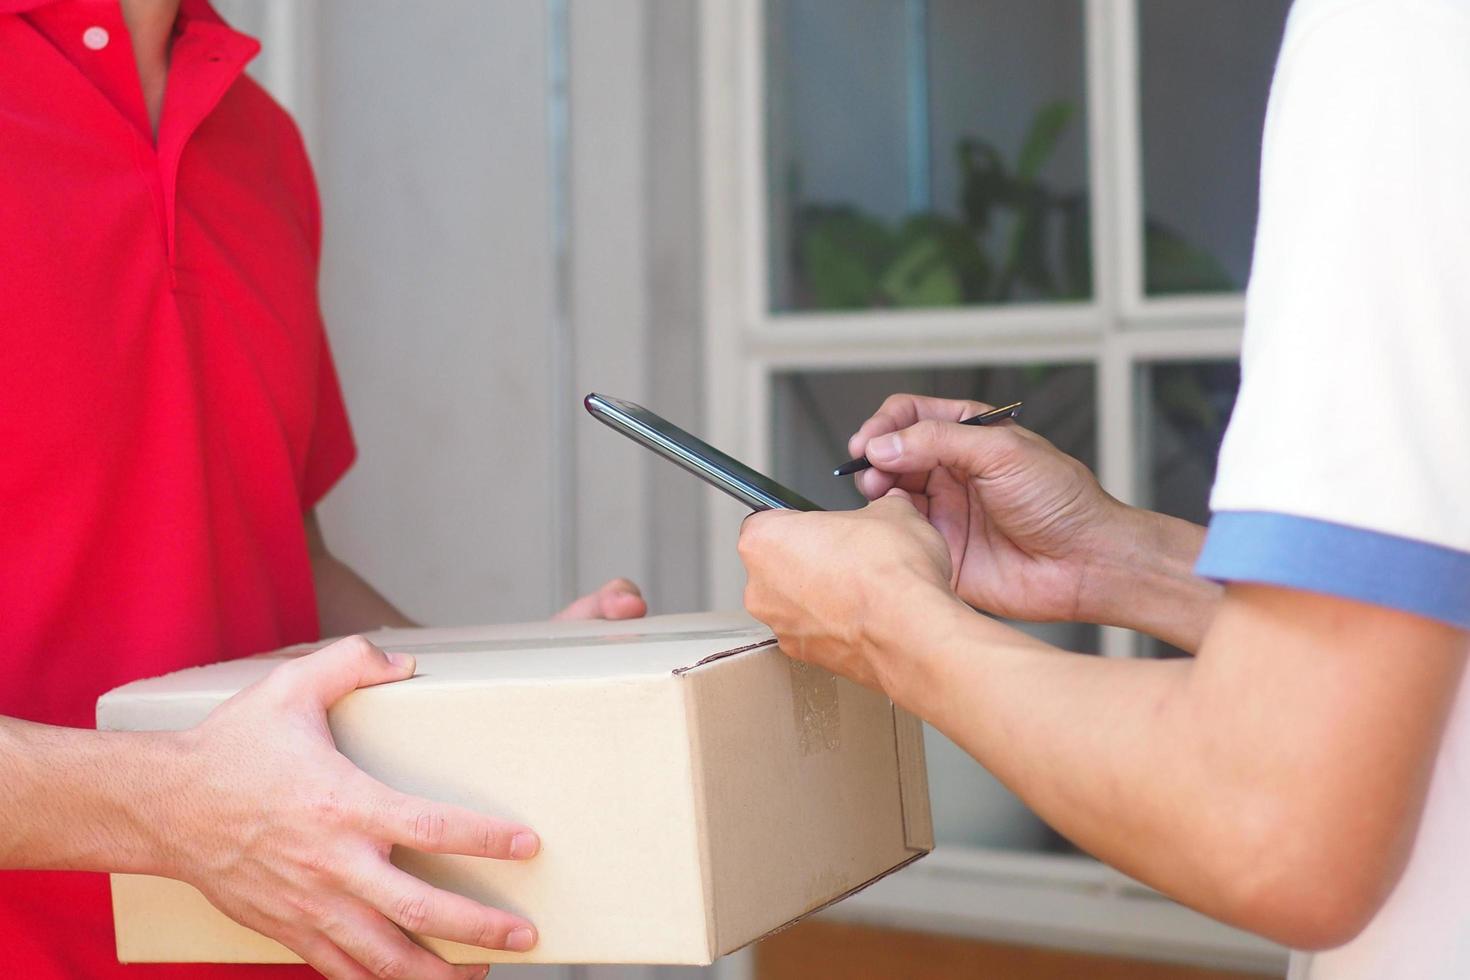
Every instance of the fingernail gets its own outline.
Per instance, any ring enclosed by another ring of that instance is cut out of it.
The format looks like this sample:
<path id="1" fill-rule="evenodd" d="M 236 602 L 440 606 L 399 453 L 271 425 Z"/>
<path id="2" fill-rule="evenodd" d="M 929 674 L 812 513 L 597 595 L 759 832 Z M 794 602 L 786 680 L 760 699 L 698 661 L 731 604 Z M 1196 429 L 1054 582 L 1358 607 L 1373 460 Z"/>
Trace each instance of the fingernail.
<path id="1" fill-rule="evenodd" d="M 512 840 L 510 850 L 511 857 L 515 859 L 523 859 L 532 857 L 539 851 L 540 847 L 539 837 L 533 833 L 523 832 L 515 835 Z"/>
<path id="2" fill-rule="evenodd" d="M 518 927 L 510 932 L 507 936 L 505 946 L 506 950 L 522 952 L 530 950 L 535 944 L 535 935 L 532 929 L 525 927 Z"/>
<path id="3" fill-rule="evenodd" d="M 870 461 L 877 462 L 887 462 L 895 460 L 900 456 L 902 450 L 901 439 L 897 432 L 879 437 L 869 442 L 865 454 Z"/>
<path id="4" fill-rule="evenodd" d="M 392 665 L 401 669 L 412 669 L 415 664 L 415 659 L 412 655 L 401 653 L 391 652 L 386 654 L 387 658 Z"/>

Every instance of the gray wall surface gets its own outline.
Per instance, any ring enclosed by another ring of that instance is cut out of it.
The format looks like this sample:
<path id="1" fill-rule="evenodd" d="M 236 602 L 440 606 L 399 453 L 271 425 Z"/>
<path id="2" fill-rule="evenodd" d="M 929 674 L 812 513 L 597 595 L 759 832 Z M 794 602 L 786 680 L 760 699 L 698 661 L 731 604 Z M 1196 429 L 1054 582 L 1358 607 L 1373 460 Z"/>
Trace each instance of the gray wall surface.
<path id="1" fill-rule="evenodd" d="M 310 60 L 309 131 L 324 208 L 323 306 L 360 449 L 359 462 L 321 507 L 329 545 L 413 617 L 434 623 L 535 619 L 617 574 L 640 582 L 657 612 L 702 608 L 701 489 L 584 415 L 579 399 L 592 388 L 642 400 L 697 429 L 698 348 L 693 95 L 694 11 L 654 0 L 441 2 L 406 11 L 387 0 L 331 0 L 315 5 L 303 33 Z"/>
<path id="2" fill-rule="evenodd" d="M 329 544 L 416 618 L 430 622 L 536 618 L 554 606 L 552 552 L 554 522 L 546 390 L 554 293 L 545 80 L 546 14 L 541 3 L 440 2 L 407 15 L 401 5 L 383 0 L 320 5 L 317 164 L 324 214 L 323 303 L 360 449 L 360 459 L 323 509 Z"/>

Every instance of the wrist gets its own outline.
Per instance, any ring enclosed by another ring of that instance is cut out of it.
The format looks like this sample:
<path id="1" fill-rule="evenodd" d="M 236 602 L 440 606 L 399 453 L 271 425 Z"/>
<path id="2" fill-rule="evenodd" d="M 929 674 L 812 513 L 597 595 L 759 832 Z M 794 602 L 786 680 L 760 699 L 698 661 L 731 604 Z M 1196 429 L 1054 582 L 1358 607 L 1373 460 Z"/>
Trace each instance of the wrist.
<path id="1" fill-rule="evenodd" d="M 930 583 L 916 584 L 900 594 L 890 595 L 866 622 L 865 637 L 869 650 L 868 661 L 883 691 L 891 700 L 905 707 L 921 702 L 934 670 L 935 662 L 946 646 L 944 638 L 951 634 L 955 615 L 960 612 L 973 616 L 974 612 L 952 592 Z"/>
<path id="2" fill-rule="evenodd" d="M 1218 585 L 1194 574 L 1193 569 L 1204 540 L 1205 529 L 1189 522 L 1143 509 L 1119 504 L 1119 512 L 1094 550 L 1079 601 L 1079 618 L 1088 622 L 1129 628 L 1154 635 L 1185 649 L 1194 649 L 1223 591 Z"/>
<path id="3" fill-rule="evenodd" d="M 1003 658 L 1060 652 L 1047 643 L 972 608 L 951 592 L 936 589 L 906 605 L 907 618 L 885 641 L 886 654 L 879 663 L 882 688 L 896 704 L 932 722 L 950 704 L 956 676 L 976 658 Z"/>
<path id="4" fill-rule="evenodd" d="M 176 733 L 127 733 L 91 731 L 0 719 L 0 760 L 5 778 L 0 784 L 0 867 L 107 872 L 166 873 L 167 826 L 155 816 L 158 810 L 187 797 L 187 783 L 171 780 L 170 758 L 178 754 Z"/>
<path id="5" fill-rule="evenodd" d="M 117 853 L 108 870 L 179 877 L 184 849 L 193 836 L 188 832 L 181 817 L 196 796 L 198 783 L 188 771 L 194 754 L 190 743 L 192 732 L 116 733 L 110 737 L 127 741 L 117 749 L 126 753 L 127 763 L 119 769 L 126 775 L 113 783 L 108 802 L 117 831 L 114 845 Z"/>

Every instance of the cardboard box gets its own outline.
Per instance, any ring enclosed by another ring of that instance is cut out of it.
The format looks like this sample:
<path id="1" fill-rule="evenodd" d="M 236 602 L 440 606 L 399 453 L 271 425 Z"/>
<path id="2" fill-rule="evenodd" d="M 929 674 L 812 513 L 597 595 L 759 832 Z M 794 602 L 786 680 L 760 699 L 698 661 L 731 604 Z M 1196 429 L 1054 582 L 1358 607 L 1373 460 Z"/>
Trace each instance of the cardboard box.
<path id="1" fill-rule="evenodd" d="M 339 749 L 363 769 L 397 789 L 526 823 L 542 834 L 543 852 L 527 863 L 394 851 L 394 863 L 435 884 L 529 917 L 539 928 L 540 944 L 528 954 L 496 952 L 426 938 L 424 944 L 452 962 L 705 964 L 822 908 L 929 852 L 932 835 L 920 724 L 880 695 L 781 655 L 768 631 L 742 614 L 704 614 L 619 623 L 549 623 L 473 628 L 385 631 L 370 635 L 383 649 L 416 654 L 419 673 L 408 681 L 355 691 L 330 712 Z M 112 883 L 119 960 L 126 962 L 296 962 L 288 949 L 227 919 L 190 886 L 164 878 L 115 874 Z M 134 682 L 98 701 L 99 729 L 164 730 L 192 727 L 221 702 L 305 647 Z"/>

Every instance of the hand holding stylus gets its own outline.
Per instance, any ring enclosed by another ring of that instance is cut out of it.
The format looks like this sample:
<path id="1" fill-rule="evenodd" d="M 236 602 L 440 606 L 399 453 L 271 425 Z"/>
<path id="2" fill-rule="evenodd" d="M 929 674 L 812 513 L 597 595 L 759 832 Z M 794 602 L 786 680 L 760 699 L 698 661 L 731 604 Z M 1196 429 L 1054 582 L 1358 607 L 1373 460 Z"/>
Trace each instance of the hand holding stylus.
<path id="1" fill-rule="evenodd" d="M 1003 617 L 1036 621 L 1067 620 L 1099 622 L 1102 611 L 1095 607 L 1115 584 L 1104 581 L 1142 534 L 1156 533 L 1152 524 L 1140 529 L 1141 513 L 1106 494 L 1088 468 L 1022 425 L 974 427 L 960 424 L 986 409 L 977 403 L 902 394 L 890 397 L 849 442 L 849 451 L 871 456 L 877 465 L 857 475 L 857 489 L 870 500 L 878 500 L 896 488 L 903 491 L 947 543 L 955 576 L 955 591 L 967 604 Z"/>
<path id="2" fill-rule="evenodd" d="M 993 409 L 960 421 L 960 424 L 971 425 L 986 425 L 1004 420 L 1018 417 L 1023 402 L 1018 401 L 1008 405 Z M 864 455 L 842 464 L 833 471 L 833 476 L 840 477 L 854 474 L 871 467 L 871 463 Z"/>

